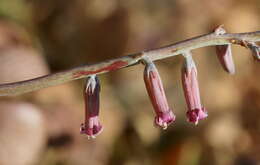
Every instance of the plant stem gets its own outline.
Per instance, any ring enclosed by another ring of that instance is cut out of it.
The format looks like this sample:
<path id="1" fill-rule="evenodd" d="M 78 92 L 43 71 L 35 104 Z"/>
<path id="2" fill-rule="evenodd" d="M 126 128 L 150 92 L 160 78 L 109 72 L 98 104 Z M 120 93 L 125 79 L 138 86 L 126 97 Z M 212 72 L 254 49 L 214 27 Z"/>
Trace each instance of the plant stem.
<path id="1" fill-rule="evenodd" d="M 244 45 L 244 41 L 252 42 L 256 42 L 260 41 L 260 31 L 255 32 L 241 33 L 227 33 L 219 35 L 214 32 L 196 37 L 173 44 L 166 46 L 137 53 L 109 60 L 94 64 L 81 66 L 65 71 L 44 76 L 29 80 L 11 83 L 4 84 L 0 84 L 0 96 L 6 96 L 17 95 L 38 90 L 44 88 L 60 84 L 74 80 L 83 78 L 93 74 L 100 74 L 105 73 L 138 64 L 142 59 L 142 58 L 146 56 L 153 61 L 162 59 L 178 55 L 191 50 L 208 46 L 220 45 L 229 44 L 235 44 L 247 47 Z"/>

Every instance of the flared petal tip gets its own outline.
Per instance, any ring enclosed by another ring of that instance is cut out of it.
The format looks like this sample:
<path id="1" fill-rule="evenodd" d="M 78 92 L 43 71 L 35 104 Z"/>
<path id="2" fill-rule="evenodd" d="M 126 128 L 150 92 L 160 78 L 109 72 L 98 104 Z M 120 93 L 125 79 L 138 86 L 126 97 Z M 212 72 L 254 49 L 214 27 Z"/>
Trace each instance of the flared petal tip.
<path id="1" fill-rule="evenodd" d="M 199 109 L 188 110 L 186 114 L 187 118 L 188 118 L 188 122 L 194 123 L 196 125 L 198 124 L 199 120 L 201 120 L 205 119 L 208 115 L 206 110 L 203 106 L 203 108 Z"/>
<path id="2" fill-rule="evenodd" d="M 206 109 L 203 107 L 201 108 L 203 109 L 198 110 L 199 112 L 198 111 L 199 120 L 203 120 L 203 119 L 207 118 L 208 114 Z"/>
<path id="3" fill-rule="evenodd" d="M 81 124 L 80 133 L 82 134 L 86 134 L 88 139 L 92 139 L 96 138 L 96 136 L 100 134 L 103 130 L 103 126 L 99 124 L 97 125 L 92 126 L 94 127 L 89 127 L 84 123 Z"/>
<path id="4" fill-rule="evenodd" d="M 165 131 L 171 123 L 175 121 L 176 118 L 172 111 L 173 110 L 170 110 L 166 113 L 162 113 L 156 116 L 154 122 L 155 126 L 163 128 Z"/>

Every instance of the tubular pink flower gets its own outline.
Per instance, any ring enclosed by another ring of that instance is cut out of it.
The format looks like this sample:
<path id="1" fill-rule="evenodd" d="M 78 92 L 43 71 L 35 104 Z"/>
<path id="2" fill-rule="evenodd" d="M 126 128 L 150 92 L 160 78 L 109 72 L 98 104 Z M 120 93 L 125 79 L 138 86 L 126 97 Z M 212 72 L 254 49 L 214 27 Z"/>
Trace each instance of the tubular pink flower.
<path id="1" fill-rule="evenodd" d="M 169 108 L 168 104 L 163 87 L 161 79 L 157 70 L 154 64 L 148 59 L 143 60 L 146 64 L 144 72 L 144 80 L 148 94 L 152 103 L 153 107 L 155 111 L 156 115 L 154 122 L 155 125 L 164 128 L 162 129 L 167 129 L 168 125 L 174 121 L 175 120 L 175 116 L 172 111 L 171 108 Z"/>
<path id="2" fill-rule="evenodd" d="M 231 44 L 226 44 L 228 45 L 217 45 L 216 48 L 216 53 L 219 60 L 224 70 L 231 74 L 234 74 L 235 72 L 235 66 L 233 60 L 231 46 Z M 221 35 L 226 33 L 225 28 L 224 30 L 223 25 L 222 25 L 218 27 L 213 31 L 218 35 Z"/>
<path id="3" fill-rule="evenodd" d="M 86 134 L 89 139 L 91 138 L 95 138 L 96 136 L 102 132 L 103 128 L 99 121 L 99 116 L 98 118 L 99 112 L 99 100 L 100 86 L 98 78 L 97 79 L 96 75 L 93 75 L 87 78 L 83 93 L 85 102 L 85 122 L 81 124 L 80 134 Z"/>
<path id="4" fill-rule="evenodd" d="M 188 119 L 188 121 L 193 123 L 198 124 L 198 121 L 203 119 L 207 117 L 208 116 L 207 113 L 206 109 L 201 105 L 200 95 L 197 77 L 197 71 L 196 66 L 192 58 L 192 56 L 190 52 L 188 52 L 184 54 L 185 60 L 182 70 L 182 83 L 185 97 L 188 109 L 188 110 L 186 114 Z"/>

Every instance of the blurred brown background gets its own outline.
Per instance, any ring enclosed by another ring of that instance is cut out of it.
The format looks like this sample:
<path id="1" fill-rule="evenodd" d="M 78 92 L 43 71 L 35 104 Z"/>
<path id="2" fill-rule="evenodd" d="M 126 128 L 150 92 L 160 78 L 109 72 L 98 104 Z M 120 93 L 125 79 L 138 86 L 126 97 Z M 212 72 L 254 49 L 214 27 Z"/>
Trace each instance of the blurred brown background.
<path id="1" fill-rule="evenodd" d="M 0 165 L 181 165 L 260 165 L 260 78 L 259 73 L 260 65 L 253 61 L 249 51 L 242 47 L 234 46 L 233 52 L 236 68 L 236 75 L 230 76 L 224 72 L 217 60 L 213 47 L 194 50 L 195 59 L 197 63 L 202 100 L 209 113 L 209 117 L 195 126 L 186 122 L 185 116 L 186 108 L 180 79 L 181 57 L 169 58 L 156 62 L 158 68 L 161 75 L 169 102 L 177 116 L 177 120 L 165 132 L 153 127 L 153 110 L 145 89 L 143 81 L 143 66 L 139 65 L 106 74 L 100 76 L 102 86 L 100 115 L 104 130 L 95 140 L 89 140 L 83 135 L 79 135 L 79 127 L 84 118 L 84 110 L 82 92 L 83 84 L 82 80 L 72 82 L 15 97 L 0 97 Z M 0 83 L 4 83 L 24 80 L 67 69 L 80 65 L 96 62 L 172 43 L 198 35 L 210 32 L 216 25 L 224 24 L 228 32 L 243 32 L 260 30 L 260 0 L 254 0 L 160 0 L 72 0 L 0 0 Z"/>

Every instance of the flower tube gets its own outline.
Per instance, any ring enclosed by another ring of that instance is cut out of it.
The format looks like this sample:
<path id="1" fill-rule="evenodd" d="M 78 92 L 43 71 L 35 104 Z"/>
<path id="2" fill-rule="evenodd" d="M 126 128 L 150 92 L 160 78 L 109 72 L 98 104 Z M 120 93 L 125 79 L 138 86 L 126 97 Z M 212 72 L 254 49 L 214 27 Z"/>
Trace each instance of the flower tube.
<path id="1" fill-rule="evenodd" d="M 84 97 L 85 105 L 85 122 L 81 124 L 80 134 L 86 134 L 89 139 L 91 138 L 95 138 L 97 135 L 101 133 L 103 128 L 99 121 L 99 101 L 100 85 L 99 81 L 96 75 L 91 75 L 91 76 L 87 78 L 83 93 Z"/>
<path id="2" fill-rule="evenodd" d="M 157 126 L 161 127 L 164 129 L 166 129 L 170 123 L 171 123 L 175 120 L 175 116 L 172 111 L 168 104 L 165 94 L 160 76 L 155 66 L 151 60 L 146 58 L 145 60 L 144 58 L 145 65 L 144 76 L 144 80 L 147 91 L 155 111 L 156 116 L 154 120 L 154 124 Z"/>
<path id="3" fill-rule="evenodd" d="M 205 108 L 203 106 L 202 108 L 200 97 L 199 87 L 197 77 L 197 71 L 196 66 L 192 58 L 192 56 L 190 52 L 188 52 L 183 54 L 185 58 L 185 61 L 182 70 L 182 83 L 185 97 L 188 109 L 187 113 L 186 114 L 187 117 L 189 122 L 191 122 L 195 124 L 198 124 L 198 121 L 203 119 L 207 117 L 207 112 Z"/>

